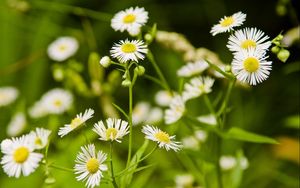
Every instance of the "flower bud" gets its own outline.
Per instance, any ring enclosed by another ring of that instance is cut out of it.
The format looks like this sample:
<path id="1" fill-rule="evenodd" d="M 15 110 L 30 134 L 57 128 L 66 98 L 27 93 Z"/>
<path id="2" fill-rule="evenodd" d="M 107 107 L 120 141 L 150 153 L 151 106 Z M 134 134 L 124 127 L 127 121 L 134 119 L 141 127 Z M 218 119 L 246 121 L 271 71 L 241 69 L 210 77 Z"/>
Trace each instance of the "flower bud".
<path id="1" fill-rule="evenodd" d="M 231 66 L 230 65 L 226 65 L 225 68 L 225 72 L 231 72 Z"/>
<path id="2" fill-rule="evenodd" d="M 134 71 L 138 76 L 142 76 L 145 72 L 145 68 L 142 66 L 139 66 L 135 67 Z"/>
<path id="3" fill-rule="evenodd" d="M 105 56 L 101 58 L 100 63 L 102 66 L 106 68 L 110 66 L 111 65 L 111 61 L 109 57 L 107 56 Z"/>
<path id="4" fill-rule="evenodd" d="M 280 51 L 280 47 L 276 46 L 272 47 L 271 51 L 275 54 L 276 54 Z"/>
<path id="5" fill-rule="evenodd" d="M 122 86 L 127 87 L 129 87 L 131 85 L 131 81 L 127 79 L 123 81 L 122 82 Z"/>
<path id="6" fill-rule="evenodd" d="M 278 52 L 277 57 L 277 58 L 283 62 L 286 62 L 290 55 L 290 52 L 289 51 L 285 49 L 282 49 Z"/>
<path id="7" fill-rule="evenodd" d="M 151 34 L 147 33 L 148 34 L 145 34 L 144 38 L 148 43 L 152 42 L 153 38 Z"/>

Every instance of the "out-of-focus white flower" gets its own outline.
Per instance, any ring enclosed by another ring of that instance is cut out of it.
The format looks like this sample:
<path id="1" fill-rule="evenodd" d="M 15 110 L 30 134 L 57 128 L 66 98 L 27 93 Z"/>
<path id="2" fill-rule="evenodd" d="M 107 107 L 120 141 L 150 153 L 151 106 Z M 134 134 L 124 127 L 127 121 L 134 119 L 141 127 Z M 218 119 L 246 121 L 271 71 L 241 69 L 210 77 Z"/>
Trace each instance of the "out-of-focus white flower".
<path id="1" fill-rule="evenodd" d="M 217 123 L 216 117 L 212 114 L 208 114 L 206 115 L 202 115 L 198 117 L 197 116 L 197 120 L 203 123 L 208 124 L 215 126 Z"/>
<path id="2" fill-rule="evenodd" d="M 246 14 L 245 14 L 241 12 L 237 12 L 231 16 L 226 16 L 220 20 L 218 24 L 214 25 L 211 30 L 210 33 L 214 36 L 220 33 L 228 32 L 232 30 L 233 30 L 234 27 L 241 26 L 246 19 Z"/>
<path id="3" fill-rule="evenodd" d="M 232 64 L 232 71 L 235 76 L 242 82 L 246 82 L 250 84 L 251 85 L 255 85 L 262 82 L 267 79 L 269 75 L 272 68 L 272 63 L 271 61 L 267 61 L 267 56 L 265 56 L 265 51 L 252 48 L 250 48 L 250 49 L 237 52 L 234 57 Z"/>
<path id="4" fill-rule="evenodd" d="M 43 101 L 37 101 L 31 108 L 30 106 L 28 113 L 31 118 L 40 118 L 45 116 L 48 115 L 48 111 L 47 110 L 42 102 Z"/>
<path id="5" fill-rule="evenodd" d="M 7 127 L 7 135 L 11 137 L 14 137 L 19 135 L 23 132 L 25 128 L 27 123 L 26 120 L 25 114 L 21 112 L 17 112 L 12 118 L 10 122 Z"/>
<path id="6" fill-rule="evenodd" d="M 105 68 L 109 67 L 111 63 L 111 59 L 107 56 L 105 56 L 101 58 L 99 63 Z"/>
<path id="7" fill-rule="evenodd" d="M 72 131 L 84 123 L 89 119 L 93 117 L 94 111 L 93 109 L 88 109 L 83 113 L 77 114 L 75 118 L 72 120 L 70 124 L 67 124 L 63 126 L 65 127 L 60 127 L 58 134 L 58 135 L 62 137 L 66 135 L 70 132 Z"/>
<path id="8" fill-rule="evenodd" d="M 208 63 L 207 62 L 203 60 L 201 60 L 194 62 L 190 62 L 187 64 L 183 66 L 177 71 L 177 75 L 181 77 L 190 77 L 201 73 L 209 67 Z"/>
<path id="9" fill-rule="evenodd" d="M 19 94 L 19 92 L 15 87 L 11 87 L 7 86 L 8 87 L 0 87 L 0 107 L 2 106 L 6 106 L 14 102 L 17 98 Z"/>
<path id="10" fill-rule="evenodd" d="M 185 104 L 181 96 L 177 95 L 171 100 L 171 102 L 169 108 L 166 110 L 165 111 L 164 119 L 166 124 L 171 124 L 177 122 L 183 115 L 185 111 Z"/>
<path id="11" fill-rule="evenodd" d="M 199 148 L 199 141 L 193 136 L 186 136 L 188 137 L 184 137 L 181 141 L 182 141 L 183 148 L 187 149 L 198 150 Z"/>
<path id="12" fill-rule="evenodd" d="M 36 170 L 35 169 L 39 166 L 39 163 L 43 157 L 43 155 L 42 154 L 33 152 L 34 148 L 34 147 L 31 141 L 33 139 L 31 135 L 24 135 L 21 137 L 17 138 L 13 138 L 10 140 L 7 139 L 1 142 L 1 150 L 4 155 L 3 156 L 1 162 L 1 164 L 3 167 L 4 172 L 10 177 L 14 177 L 19 178 L 22 173 L 26 177 Z"/>
<path id="13" fill-rule="evenodd" d="M 185 83 L 184 85 L 184 89 L 183 96 L 184 101 L 201 96 L 202 94 L 206 94 L 211 92 L 212 91 L 211 89 L 213 85 L 214 81 L 215 80 L 209 77 L 203 77 L 199 76 L 192 79 L 191 80 L 189 83 Z"/>
<path id="14" fill-rule="evenodd" d="M 78 49 L 79 46 L 77 41 L 75 38 L 65 36 L 67 37 L 60 37 L 58 38 L 49 45 L 47 52 L 50 59 L 60 62 L 65 60 L 75 54 Z"/>
<path id="15" fill-rule="evenodd" d="M 193 187 L 194 179 L 193 175 L 189 174 L 182 174 L 180 175 L 176 175 L 175 178 L 176 188 L 184 188 Z"/>
<path id="16" fill-rule="evenodd" d="M 246 157 L 242 157 L 239 162 L 240 167 L 244 170 L 248 168 L 249 167 L 249 163 L 247 158 Z"/>
<path id="17" fill-rule="evenodd" d="M 130 35 L 135 36 L 140 33 L 141 27 L 146 24 L 146 23 L 148 19 L 148 13 L 144 8 L 134 7 L 136 8 L 131 7 L 131 8 L 119 12 L 112 18 L 111 23 L 111 27 L 116 31 L 120 31 L 122 32 L 126 30 L 128 31 Z"/>
<path id="18" fill-rule="evenodd" d="M 43 95 L 41 101 L 43 108 L 45 108 L 46 112 L 47 112 L 51 114 L 61 114 L 68 110 L 71 106 L 73 101 L 73 97 L 71 93 L 68 91 L 63 89 L 57 88 L 56 88 L 49 91 Z"/>
<path id="19" fill-rule="evenodd" d="M 113 58 L 117 58 L 120 62 L 121 63 L 125 63 L 128 61 L 133 61 L 138 62 L 139 59 L 143 59 L 145 58 L 145 54 L 147 54 L 148 50 L 146 45 L 145 45 L 143 41 L 139 40 L 131 40 L 126 39 L 125 41 L 123 40 L 122 39 L 119 43 L 115 43 L 111 50 L 110 51 L 111 55 Z"/>
<path id="20" fill-rule="evenodd" d="M 32 141 L 35 148 L 36 149 L 43 149 L 48 144 L 48 140 L 49 136 L 51 133 L 51 131 L 47 129 L 41 128 L 36 128 L 36 130 L 35 131 L 31 131 L 30 133 L 33 137 Z"/>
<path id="21" fill-rule="evenodd" d="M 229 170 L 234 168 L 237 164 L 236 158 L 232 156 L 221 156 L 219 163 L 220 163 L 220 167 L 224 170 Z"/>
<path id="22" fill-rule="evenodd" d="M 140 102 L 136 104 L 132 112 L 132 121 L 133 125 L 136 125 L 141 123 L 145 121 L 145 120 L 149 115 L 151 106 L 150 105 L 148 102 Z"/>
<path id="23" fill-rule="evenodd" d="M 201 142 L 205 142 L 207 138 L 207 132 L 202 130 L 197 130 L 197 132 L 196 130 L 194 134 L 196 139 Z"/>
<path id="24" fill-rule="evenodd" d="M 89 145 L 81 147 L 81 152 L 79 152 L 76 158 L 76 163 L 74 167 L 75 173 L 77 175 L 76 179 L 79 181 L 86 181 L 86 184 L 85 184 L 87 188 L 93 188 L 100 185 L 101 178 L 103 177 L 103 171 L 107 171 L 108 169 L 107 165 L 103 164 L 107 158 L 107 154 L 106 154 L 101 151 L 96 152 L 95 145 L 93 144 L 89 144 Z"/>
<path id="25" fill-rule="evenodd" d="M 173 94 L 170 92 L 165 90 L 162 90 L 158 91 L 155 95 L 155 102 L 159 105 L 165 107 L 165 106 L 169 106 L 169 103 L 170 105 L 172 98 L 173 100 Z"/>
<path id="26" fill-rule="evenodd" d="M 149 113 L 144 122 L 147 124 L 152 124 L 160 122 L 163 118 L 163 111 L 162 109 L 158 107 L 155 107 L 151 109 Z"/>
<path id="27" fill-rule="evenodd" d="M 169 136 L 169 134 L 165 132 L 162 131 L 156 127 L 151 126 L 149 125 L 145 125 L 147 126 L 143 126 L 142 131 L 145 135 L 145 138 L 153 141 L 157 142 L 159 147 L 161 148 L 165 148 L 168 152 L 171 149 L 175 151 L 175 152 L 179 151 L 181 147 L 181 143 L 176 141 L 175 140 L 175 136 Z"/>

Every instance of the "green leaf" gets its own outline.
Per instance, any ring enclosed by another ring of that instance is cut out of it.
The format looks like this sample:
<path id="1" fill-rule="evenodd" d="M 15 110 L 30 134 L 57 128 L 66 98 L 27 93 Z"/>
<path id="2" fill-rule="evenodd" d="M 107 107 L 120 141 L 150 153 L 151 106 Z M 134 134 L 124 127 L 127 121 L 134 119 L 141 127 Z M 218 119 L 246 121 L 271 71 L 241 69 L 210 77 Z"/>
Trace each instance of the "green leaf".
<path id="1" fill-rule="evenodd" d="M 128 115 L 126 113 L 121 107 L 114 103 L 111 104 L 117 109 L 125 116 L 127 120 L 129 119 Z"/>
<path id="2" fill-rule="evenodd" d="M 234 139 L 249 142 L 260 143 L 277 144 L 279 143 L 274 139 L 266 136 L 265 136 L 249 132 L 239 128 L 233 127 L 228 132 L 224 134 L 224 137 L 228 139 Z"/>

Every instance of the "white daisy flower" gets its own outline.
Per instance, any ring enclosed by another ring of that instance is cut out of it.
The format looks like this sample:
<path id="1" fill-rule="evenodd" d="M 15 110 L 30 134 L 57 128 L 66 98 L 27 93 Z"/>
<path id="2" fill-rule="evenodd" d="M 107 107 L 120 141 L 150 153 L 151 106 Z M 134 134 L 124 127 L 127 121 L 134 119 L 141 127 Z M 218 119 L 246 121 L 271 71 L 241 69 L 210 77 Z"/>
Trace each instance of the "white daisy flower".
<path id="1" fill-rule="evenodd" d="M 50 59 L 60 62 L 65 60 L 75 54 L 78 49 L 79 46 L 77 41 L 75 38 L 65 36 L 67 37 L 60 37 L 54 41 L 50 44 L 47 50 L 48 55 Z"/>
<path id="2" fill-rule="evenodd" d="M 40 118 L 45 116 L 48 115 L 48 112 L 44 105 L 42 101 L 39 101 L 35 102 L 33 106 L 29 108 L 28 113 L 31 118 Z"/>
<path id="3" fill-rule="evenodd" d="M 160 90 L 162 91 L 158 91 L 155 95 L 155 102 L 159 105 L 164 107 L 169 106 L 169 105 L 171 102 L 173 98 L 173 94 L 170 92 L 166 90 Z"/>
<path id="4" fill-rule="evenodd" d="M 103 121 L 100 121 L 94 125 L 93 131 L 97 133 L 100 137 L 99 139 L 105 141 L 114 141 L 114 140 L 120 143 L 121 143 L 120 139 L 124 137 L 125 135 L 129 133 L 128 128 L 129 130 L 128 122 L 124 121 L 124 120 L 112 118 L 108 118 L 107 120 L 106 118 L 106 127 L 105 124 L 104 125 Z"/>
<path id="5" fill-rule="evenodd" d="M 165 123 L 167 124 L 171 124 L 177 122 L 183 115 L 185 111 L 185 104 L 181 96 L 177 95 L 171 100 L 171 102 L 169 107 L 166 111 L 165 109 L 165 117 L 164 115 Z"/>
<path id="6" fill-rule="evenodd" d="M 12 118 L 7 127 L 7 135 L 11 137 L 17 136 L 21 134 L 24 130 L 26 126 L 27 123 L 26 118 L 24 113 L 20 112 L 17 112 Z"/>
<path id="7" fill-rule="evenodd" d="M 189 63 L 183 66 L 177 71 L 177 75 L 180 77 L 190 77 L 201 73 L 209 67 L 208 63 L 206 61 L 202 60 L 194 62 L 189 62 Z"/>
<path id="8" fill-rule="evenodd" d="M 196 130 L 194 134 L 196 139 L 201 142 L 205 142 L 207 138 L 207 136 L 208 136 L 206 131 L 202 130 L 197 130 L 197 132 Z"/>
<path id="9" fill-rule="evenodd" d="M 202 94 L 206 94 L 211 92 L 213 90 L 211 89 L 214 83 L 214 79 L 209 77 L 204 77 L 200 76 L 192 79 L 191 79 L 189 83 L 185 83 L 184 86 L 183 97 L 184 101 L 201 96 Z"/>
<path id="10" fill-rule="evenodd" d="M 47 129 L 41 128 L 36 128 L 36 130 L 31 132 L 32 133 L 30 133 L 33 137 L 32 141 L 34 146 L 35 146 L 35 149 L 42 149 L 48 144 L 48 140 L 49 136 L 51 133 L 51 131 Z"/>
<path id="11" fill-rule="evenodd" d="M 85 185 L 89 188 L 90 187 L 92 188 L 100 185 L 101 178 L 103 177 L 103 171 L 107 171 L 108 169 L 107 165 L 102 163 L 107 159 L 107 154 L 106 154 L 101 151 L 96 152 L 95 145 L 93 144 L 89 144 L 89 145 L 81 147 L 81 151 L 77 156 L 75 161 L 76 163 L 74 167 L 75 173 L 75 174 L 79 176 L 76 177 L 77 181 L 86 181 Z"/>
<path id="12" fill-rule="evenodd" d="M 231 156 L 221 156 L 219 161 L 221 169 L 226 171 L 227 170 L 233 169 L 237 164 L 236 158 Z"/>
<path id="13" fill-rule="evenodd" d="M 147 117 L 144 122 L 147 124 L 152 124 L 160 122 L 163 118 L 163 111 L 162 109 L 158 107 L 155 107 L 151 109 Z"/>
<path id="14" fill-rule="evenodd" d="M 246 28 L 235 31 L 229 38 L 229 40 L 227 46 L 231 52 L 237 52 L 242 50 L 246 50 L 250 48 L 256 48 L 260 50 L 268 50 L 268 49 L 271 45 L 271 41 L 266 41 L 270 38 L 268 36 L 264 34 L 265 33 L 255 28 Z"/>
<path id="15" fill-rule="evenodd" d="M 123 40 L 122 39 L 119 43 L 115 43 L 110 52 L 112 57 L 115 58 L 117 58 L 120 62 L 121 63 L 125 63 L 128 61 L 133 61 L 138 62 L 139 59 L 144 59 L 145 55 L 148 51 L 147 47 L 142 40 L 131 40 L 126 39 L 125 41 Z"/>
<path id="16" fill-rule="evenodd" d="M 236 53 L 233 60 L 232 65 L 232 71 L 235 76 L 242 82 L 247 82 L 251 85 L 255 85 L 267 79 L 269 75 L 272 68 L 271 66 L 272 62 L 270 61 L 266 61 L 267 56 L 265 56 L 265 51 L 264 51 L 251 48 L 250 49 L 241 51 Z"/>
<path id="17" fill-rule="evenodd" d="M 149 115 L 151 106 L 150 105 L 148 102 L 140 102 L 136 104 L 132 112 L 132 121 L 133 125 L 136 125 L 141 123 L 144 122 L 144 121 L 148 116 Z"/>
<path id="18" fill-rule="evenodd" d="M 33 152 L 34 148 L 35 147 L 31 144 L 32 136 L 30 135 L 24 135 L 21 137 L 17 138 L 13 138 L 10 140 L 7 139 L 1 142 L 1 150 L 4 155 L 2 158 L 1 163 L 3 165 L 3 169 L 6 174 L 10 177 L 14 177 L 19 178 L 22 173 L 25 176 L 27 176 L 34 172 L 37 167 L 38 167 L 39 163 L 43 157 L 43 155 L 42 154 Z"/>
<path id="19" fill-rule="evenodd" d="M 0 107 L 2 106 L 6 106 L 14 102 L 17 98 L 19 94 L 19 92 L 16 88 L 7 86 L 8 87 L 0 87 Z"/>
<path id="20" fill-rule="evenodd" d="M 94 111 L 93 109 L 88 109 L 83 113 L 78 113 L 74 119 L 73 118 L 70 124 L 65 124 L 64 127 L 59 128 L 59 130 L 58 135 L 62 137 L 66 135 L 84 123 L 89 119 L 93 117 Z"/>
<path id="21" fill-rule="evenodd" d="M 194 150 L 198 150 L 199 148 L 199 141 L 193 136 L 186 136 L 188 137 L 184 137 L 181 141 L 182 141 L 183 148 L 188 149 Z"/>
<path id="22" fill-rule="evenodd" d="M 182 174 L 180 175 L 176 175 L 175 178 L 176 188 L 191 188 L 193 187 L 194 179 L 193 175 L 191 174 Z"/>
<path id="23" fill-rule="evenodd" d="M 234 27 L 241 26 L 245 20 L 247 15 L 241 12 L 237 12 L 231 16 L 226 16 L 220 20 L 218 24 L 214 25 L 211 30 L 210 33 L 214 36 L 220 33 L 232 31 Z"/>
<path id="24" fill-rule="evenodd" d="M 198 121 L 200 122 L 214 126 L 217 125 L 217 120 L 215 116 L 216 115 L 210 114 L 205 114 L 207 115 L 202 115 L 198 117 L 197 118 Z"/>
<path id="25" fill-rule="evenodd" d="M 159 147 L 161 148 L 165 148 L 168 152 L 171 149 L 175 151 L 175 152 L 179 151 L 181 147 L 182 147 L 180 142 L 175 141 L 175 135 L 171 136 L 170 137 L 168 133 L 162 131 L 156 127 L 148 125 L 144 126 L 143 125 L 142 131 L 145 135 L 145 138 L 153 141 L 157 142 Z"/>
<path id="26" fill-rule="evenodd" d="M 43 95 L 41 101 L 42 105 L 48 113 L 53 114 L 61 114 L 68 110 L 71 106 L 73 101 L 73 97 L 71 93 L 69 91 L 62 89 L 57 88 L 49 91 Z"/>
<path id="27" fill-rule="evenodd" d="M 134 36 L 138 34 L 140 32 L 140 28 L 144 25 L 145 25 L 148 19 L 148 12 L 143 9 L 145 8 L 141 8 L 137 7 L 133 8 L 132 7 L 130 8 L 119 12 L 112 18 L 111 23 L 111 27 L 116 31 L 120 31 L 122 32 L 126 30 L 130 33 L 129 34 Z"/>

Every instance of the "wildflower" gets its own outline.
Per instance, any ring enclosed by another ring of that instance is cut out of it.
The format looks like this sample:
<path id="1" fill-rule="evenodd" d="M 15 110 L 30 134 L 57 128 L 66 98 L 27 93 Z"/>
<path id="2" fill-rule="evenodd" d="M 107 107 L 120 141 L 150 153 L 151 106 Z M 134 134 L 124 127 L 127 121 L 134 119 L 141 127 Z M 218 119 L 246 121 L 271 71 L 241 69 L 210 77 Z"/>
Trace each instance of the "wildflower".
<path id="1" fill-rule="evenodd" d="M 55 114 L 61 114 L 68 110 L 70 108 L 73 101 L 73 97 L 71 93 L 63 89 L 56 88 L 49 91 L 42 96 L 41 102 L 43 107 L 48 112 L 46 113 Z"/>
<path id="2" fill-rule="evenodd" d="M 183 100 L 181 96 L 177 95 L 171 100 L 171 102 L 169 108 L 170 109 L 165 110 L 165 117 L 164 115 L 165 123 L 167 124 L 171 124 L 177 122 L 183 115 L 185 111 L 185 105 Z"/>
<path id="3" fill-rule="evenodd" d="M 215 115 L 211 114 L 207 114 L 205 115 L 204 115 L 197 117 L 197 120 L 200 122 L 211 125 L 215 126 L 217 123 L 217 121 Z"/>
<path id="4" fill-rule="evenodd" d="M 249 165 L 248 160 L 246 157 L 242 157 L 239 159 L 236 158 L 232 156 L 221 156 L 220 160 L 219 162 L 222 169 L 226 171 L 226 170 L 230 170 L 236 167 L 237 166 L 242 167 L 240 168 L 244 170 L 247 169 Z"/>
<path id="5" fill-rule="evenodd" d="M 199 141 L 193 136 L 186 136 L 188 137 L 184 137 L 182 140 L 182 142 L 183 148 L 187 149 L 198 150 L 199 148 Z"/>
<path id="6" fill-rule="evenodd" d="M 111 21 L 111 27 L 116 31 L 120 31 L 122 32 L 126 30 L 130 33 L 129 34 L 134 36 L 140 33 L 140 28 L 144 25 L 145 25 L 148 19 L 148 12 L 143 9 L 145 8 L 141 8 L 137 7 L 133 8 L 132 7 L 130 8 L 119 12 L 115 15 Z"/>
<path id="7" fill-rule="evenodd" d="M 19 94 L 18 90 L 17 89 L 13 87 L 8 87 L 9 86 L 5 87 L 0 87 L 0 107 L 2 106 L 6 106 L 14 102 L 17 98 Z"/>
<path id="8" fill-rule="evenodd" d="M 175 151 L 175 152 L 179 151 L 181 147 L 181 143 L 174 140 L 175 138 L 175 136 L 169 136 L 169 134 L 165 132 L 162 131 L 156 127 L 151 126 L 149 125 L 145 125 L 147 126 L 143 126 L 142 131 L 145 135 L 145 138 L 153 141 L 157 142 L 159 147 L 161 148 L 165 148 L 168 152 L 171 149 Z"/>
<path id="9" fill-rule="evenodd" d="M 230 51 L 234 52 L 238 52 L 242 50 L 246 50 L 250 48 L 256 48 L 260 50 L 267 50 L 271 45 L 271 41 L 266 41 L 270 38 L 268 36 L 264 34 L 265 33 L 255 28 L 243 28 L 245 29 L 238 30 L 233 33 L 229 38 L 229 41 L 227 45 Z"/>
<path id="10" fill-rule="evenodd" d="M 267 55 L 266 57 L 264 51 L 259 50 L 251 48 L 248 50 L 244 50 L 237 53 L 234 57 L 232 64 L 232 71 L 235 76 L 242 82 L 247 82 L 251 85 L 255 85 L 267 79 L 270 73 L 272 61 L 266 61 Z"/>
<path id="11" fill-rule="evenodd" d="M 107 56 L 105 56 L 101 58 L 99 63 L 105 68 L 109 67 L 111 63 L 111 61 L 109 57 Z"/>
<path id="12" fill-rule="evenodd" d="M 140 102 L 136 104 L 132 112 L 132 121 L 134 125 L 140 124 L 141 123 L 146 119 L 149 114 L 151 106 L 150 105 L 148 102 Z"/>
<path id="13" fill-rule="evenodd" d="M 194 179 L 193 175 L 189 174 L 182 174 L 180 175 L 176 175 L 175 178 L 176 188 L 182 188 L 193 187 Z"/>
<path id="14" fill-rule="evenodd" d="M 201 96 L 202 94 L 206 94 L 211 92 L 212 91 L 211 89 L 214 83 L 214 79 L 213 79 L 209 77 L 203 77 L 199 76 L 192 79 L 191 80 L 189 83 L 185 83 L 184 85 L 184 89 L 183 96 L 184 101 Z"/>
<path id="15" fill-rule="evenodd" d="M 85 185 L 89 188 L 90 187 L 92 188 L 100 185 L 101 178 L 103 177 L 102 171 L 107 171 L 108 168 L 106 164 L 103 164 L 106 159 L 107 159 L 107 155 L 101 151 L 96 152 L 96 150 L 94 144 L 89 144 L 89 145 L 81 147 L 81 151 L 77 156 L 75 161 L 76 163 L 74 167 L 75 173 L 77 175 L 79 175 L 75 178 L 79 181 L 86 181 Z"/>
<path id="16" fill-rule="evenodd" d="M 128 122 L 124 121 L 124 120 L 112 118 L 108 118 L 107 120 L 106 118 L 106 127 L 105 124 L 104 125 L 103 121 L 100 121 L 94 125 L 93 131 L 97 133 L 100 137 L 99 139 L 102 140 L 106 141 L 111 140 L 109 141 L 114 141 L 114 140 L 120 143 L 122 142 L 119 139 L 123 138 L 125 135 L 129 133 L 128 128 L 129 130 Z"/>
<path id="17" fill-rule="evenodd" d="M 22 173 L 25 176 L 27 176 L 34 172 L 37 167 L 38 167 L 39 163 L 43 157 L 43 155 L 42 154 L 33 152 L 34 148 L 35 147 L 31 144 L 32 136 L 28 135 L 24 135 L 21 137 L 17 138 L 7 139 L 1 142 L 1 150 L 4 155 L 2 158 L 1 163 L 3 165 L 3 169 L 6 174 L 10 177 L 14 177 L 19 178 Z"/>
<path id="18" fill-rule="evenodd" d="M 21 112 L 19 112 L 15 114 L 12 118 L 10 122 L 7 127 L 7 135 L 10 136 L 17 136 L 22 133 L 22 132 L 25 128 L 27 123 L 26 120 L 25 114 Z"/>
<path id="19" fill-rule="evenodd" d="M 150 124 L 157 123 L 161 121 L 163 117 L 163 113 L 162 109 L 158 107 L 155 107 L 151 109 L 147 117 L 144 122 L 148 124 Z"/>
<path id="20" fill-rule="evenodd" d="M 214 25 L 211 30 L 210 33 L 214 36 L 220 33 L 227 32 L 233 30 L 233 28 L 238 26 L 242 25 L 246 18 L 246 14 L 245 14 L 241 12 L 237 12 L 231 16 L 226 16 L 220 20 L 218 24 Z"/>
<path id="21" fill-rule="evenodd" d="M 197 130 L 197 132 L 196 130 L 194 134 L 196 139 L 201 142 L 205 142 L 207 138 L 207 136 L 208 136 L 206 131 L 201 130 Z"/>
<path id="22" fill-rule="evenodd" d="M 30 135 L 31 133 L 33 137 L 32 141 L 35 147 L 35 149 L 41 149 L 45 147 L 48 143 L 48 139 L 50 134 L 51 134 L 51 131 L 47 129 L 41 128 L 36 128 L 36 130 L 31 132 Z"/>
<path id="23" fill-rule="evenodd" d="M 65 36 L 67 37 L 60 37 L 50 44 L 47 51 L 49 58 L 55 61 L 61 62 L 67 59 L 73 55 L 75 54 L 78 49 L 79 46 L 77 41 L 75 38 Z"/>
<path id="24" fill-rule="evenodd" d="M 47 110 L 43 104 L 43 102 L 42 101 L 39 101 L 35 102 L 33 106 L 29 108 L 29 109 L 28 113 L 31 118 L 40 118 L 46 116 L 48 114 Z"/>
<path id="25" fill-rule="evenodd" d="M 190 77 L 201 73 L 209 67 L 206 61 L 202 60 L 194 62 L 191 62 L 183 66 L 177 71 L 177 75 L 181 77 Z"/>
<path id="26" fill-rule="evenodd" d="M 63 128 L 62 126 L 59 130 L 58 135 L 62 137 L 66 135 L 70 132 L 72 131 L 84 123 L 89 119 L 93 117 L 94 111 L 93 109 L 88 109 L 83 113 L 77 114 L 75 118 L 72 120 L 70 124 L 65 124 Z"/>
<path id="27" fill-rule="evenodd" d="M 163 106 L 169 106 L 170 103 L 173 98 L 173 94 L 171 92 L 164 90 L 160 90 L 162 91 L 158 91 L 155 95 L 155 101 L 158 105 Z"/>

